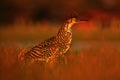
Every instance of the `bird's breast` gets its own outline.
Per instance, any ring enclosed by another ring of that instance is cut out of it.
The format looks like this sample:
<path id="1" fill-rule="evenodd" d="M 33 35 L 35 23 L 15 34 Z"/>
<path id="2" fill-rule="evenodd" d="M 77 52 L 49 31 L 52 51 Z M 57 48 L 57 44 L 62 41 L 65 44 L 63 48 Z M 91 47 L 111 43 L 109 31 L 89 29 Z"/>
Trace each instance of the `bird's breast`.
<path id="1" fill-rule="evenodd" d="M 65 53 L 69 50 L 71 44 L 72 38 L 72 33 L 71 32 L 67 32 L 65 33 L 60 36 L 59 37 L 59 41 L 58 39 L 59 43 L 59 50 L 61 55 Z"/>

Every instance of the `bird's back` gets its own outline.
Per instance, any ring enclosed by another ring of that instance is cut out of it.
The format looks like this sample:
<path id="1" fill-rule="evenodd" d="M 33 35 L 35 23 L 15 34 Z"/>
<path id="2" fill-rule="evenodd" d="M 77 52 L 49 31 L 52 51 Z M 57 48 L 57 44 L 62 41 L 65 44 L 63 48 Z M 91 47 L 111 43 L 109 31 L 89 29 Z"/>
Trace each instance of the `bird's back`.
<path id="1" fill-rule="evenodd" d="M 33 47 L 24 54 L 24 60 L 28 62 L 33 61 L 31 62 L 36 61 L 43 61 L 48 62 L 51 57 L 52 56 L 56 57 L 54 54 L 58 51 L 58 47 L 56 43 L 55 44 L 56 37 L 52 37 L 48 39 Z"/>

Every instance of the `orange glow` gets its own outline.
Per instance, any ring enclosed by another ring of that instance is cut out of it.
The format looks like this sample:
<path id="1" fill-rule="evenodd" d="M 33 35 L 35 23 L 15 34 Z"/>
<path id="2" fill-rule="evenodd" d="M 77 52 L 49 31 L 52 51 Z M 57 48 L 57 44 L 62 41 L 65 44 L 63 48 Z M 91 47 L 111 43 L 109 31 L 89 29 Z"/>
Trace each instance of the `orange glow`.
<path id="1" fill-rule="evenodd" d="M 82 21 L 84 22 L 81 22 L 77 25 L 76 30 L 78 30 L 84 33 L 86 33 L 86 34 L 91 32 L 95 30 L 97 28 L 93 25 L 95 24 L 91 21 L 87 21 L 89 22 Z"/>

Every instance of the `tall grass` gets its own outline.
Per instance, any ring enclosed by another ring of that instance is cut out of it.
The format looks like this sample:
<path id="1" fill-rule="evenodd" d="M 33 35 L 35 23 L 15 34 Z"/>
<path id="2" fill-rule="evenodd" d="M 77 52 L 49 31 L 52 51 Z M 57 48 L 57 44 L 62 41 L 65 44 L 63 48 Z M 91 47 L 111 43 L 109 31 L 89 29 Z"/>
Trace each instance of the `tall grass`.
<path id="1" fill-rule="evenodd" d="M 20 68 L 23 66 L 19 64 L 17 58 L 18 53 L 21 51 L 17 46 L 7 46 L 9 47 L 4 46 L 0 46 L 0 50 L 1 54 L 0 59 L 0 80 L 81 80 L 119 80 L 120 78 L 120 68 L 119 70 L 120 64 L 120 48 L 116 48 L 112 43 L 106 43 L 102 42 L 102 46 L 96 47 L 95 43 L 94 45 L 93 43 L 94 47 L 86 49 L 87 50 L 82 50 L 76 54 L 76 51 L 70 50 L 66 56 L 67 62 L 67 64 L 63 64 L 59 63 L 55 65 L 51 68 L 48 66 L 43 65 L 45 64 L 35 63 L 29 66 L 25 66 L 24 68 Z"/>
<path id="2" fill-rule="evenodd" d="M 22 63 L 21 65 L 18 60 L 18 55 L 24 48 L 28 48 L 51 36 L 56 34 L 58 29 L 59 28 L 53 26 L 60 26 L 59 25 L 55 25 L 49 24 L 51 26 L 42 25 L 43 27 L 37 27 L 39 26 L 33 27 L 31 27 L 36 25 L 30 25 L 28 29 L 28 27 L 9 27 L 0 29 L 0 37 L 1 35 L 0 42 L 0 80 L 120 80 L 120 45 L 119 41 L 120 39 L 119 34 L 119 30 L 117 29 L 111 31 L 111 29 L 107 30 L 102 30 L 98 28 L 94 31 L 93 31 L 88 34 L 86 32 L 82 32 L 81 29 L 73 28 L 73 41 L 72 46 L 68 53 L 67 53 L 65 58 L 67 61 L 67 65 L 63 62 L 58 62 L 54 65 L 51 67 L 43 63 L 33 63 L 33 64 L 29 66 L 25 65 L 26 66 L 22 67 Z M 49 27 L 52 26 L 54 27 Z"/>

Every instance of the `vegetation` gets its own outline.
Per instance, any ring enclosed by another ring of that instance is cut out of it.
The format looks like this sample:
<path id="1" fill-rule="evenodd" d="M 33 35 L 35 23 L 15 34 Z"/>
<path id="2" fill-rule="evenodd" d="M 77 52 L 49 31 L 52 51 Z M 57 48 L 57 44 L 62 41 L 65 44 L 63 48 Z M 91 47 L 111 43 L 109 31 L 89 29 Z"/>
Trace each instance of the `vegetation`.
<path id="1" fill-rule="evenodd" d="M 119 29 L 112 29 L 102 30 L 98 28 L 94 31 L 90 31 L 89 34 L 83 32 L 77 28 L 73 28 L 73 43 L 71 48 L 68 53 L 67 55 L 66 53 L 67 65 L 62 62 L 58 62 L 53 67 L 44 65 L 46 64 L 39 63 L 35 63 L 29 66 L 27 66 L 27 65 L 23 67 L 23 65 L 19 63 L 18 59 L 18 55 L 24 48 L 28 48 L 34 45 L 47 38 L 51 36 L 56 34 L 58 29 L 57 27 L 50 27 L 46 25 L 40 25 L 39 23 L 39 26 L 45 26 L 46 27 L 38 27 L 38 26 L 34 27 L 8 27 L 0 29 L 0 37 L 1 35 L 0 42 L 0 80 L 120 80 L 120 44 L 119 39 L 120 41 L 119 33 Z M 48 24 L 51 26 L 58 26 L 60 25 L 52 24 Z"/>

